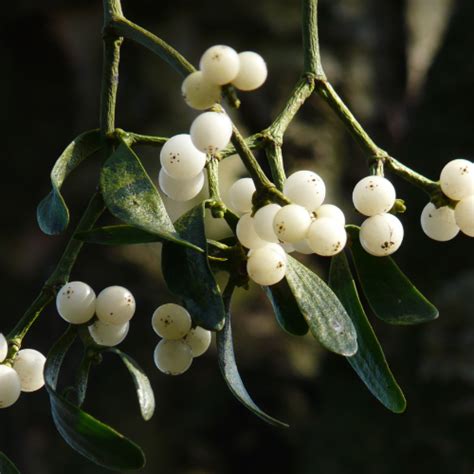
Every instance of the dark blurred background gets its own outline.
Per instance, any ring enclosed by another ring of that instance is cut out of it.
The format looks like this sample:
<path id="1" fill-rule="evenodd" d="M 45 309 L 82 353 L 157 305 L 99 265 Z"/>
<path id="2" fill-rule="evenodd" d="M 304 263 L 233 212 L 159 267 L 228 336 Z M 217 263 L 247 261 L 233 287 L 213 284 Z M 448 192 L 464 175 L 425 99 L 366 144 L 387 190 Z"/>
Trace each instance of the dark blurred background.
<path id="1" fill-rule="evenodd" d="M 422 291 L 440 307 L 440 319 L 421 327 L 390 327 L 372 319 L 392 368 L 407 397 L 409 409 L 401 416 L 386 411 L 369 393 L 343 358 L 323 352 L 311 337 L 299 338 L 284 334 L 277 325 L 263 294 L 255 288 L 237 293 L 234 315 L 236 353 L 243 378 L 256 402 L 268 412 L 291 423 L 288 431 L 269 427 L 238 404 L 227 389 L 218 371 L 214 346 L 182 377 L 165 377 L 153 367 L 152 352 L 157 340 L 150 326 L 151 313 L 157 305 L 174 300 L 161 281 L 157 246 L 103 248 L 86 246 L 71 277 L 90 283 L 97 291 L 114 283 L 128 287 L 135 295 L 139 306 L 128 337 L 121 348 L 135 357 L 148 373 L 156 391 L 157 407 L 154 418 L 145 424 L 140 418 L 130 377 L 119 361 L 109 354 L 92 373 L 85 408 L 141 444 L 149 461 L 143 472 L 173 474 L 308 473 L 471 473 L 474 469 L 474 304 L 473 241 L 461 235 L 446 244 L 432 242 L 422 234 L 418 219 L 427 197 L 393 177 L 400 197 L 407 200 L 408 210 L 402 218 L 407 236 L 395 259 Z M 49 189 L 49 171 L 57 156 L 72 138 L 84 130 L 97 127 L 101 61 L 101 5 L 99 1 L 19 0 L 3 4 L 0 19 L 0 128 L 2 132 L 2 159 L 0 256 L 2 300 L 0 332 L 7 333 L 36 294 L 64 248 L 67 236 L 46 237 L 36 228 L 35 207 Z M 474 158 L 474 57 L 473 0 L 320 0 L 320 24 L 323 59 L 327 75 L 378 144 L 409 165 L 436 180 L 444 163 L 457 157 Z M 268 62 L 269 80 L 258 92 L 241 94 L 242 110 L 234 116 L 248 134 L 267 127 L 286 99 L 302 68 L 299 1 L 173 1 L 123 0 L 126 16 L 166 39 L 195 64 L 206 47 L 218 43 L 261 53 Z M 351 187 L 368 172 L 364 157 L 333 114 L 316 96 L 309 100 L 288 131 L 283 151 L 289 169 L 312 168 L 322 174 L 330 187 L 329 200 L 341 206 L 356 224 L 361 220 L 351 211 Z M 125 129 L 166 136 L 186 131 L 195 113 L 180 100 L 180 77 L 152 54 L 127 41 L 123 49 L 116 125 Z M 53 426 L 45 390 L 23 395 L 14 407 L 0 412 L 0 450 L 11 456 L 24 474 L 99 474 L 108 472 L 85 461 L 66 445 Z M 97 180 L 98 163 L 91 159 L 63 188 L 75 222 Z M 66 326 L 50 306 L 26 338 L 25 345 L 46 352 Z M 137 149 L 154 177 L 159 164 L 157 150 Z M 310 263 L 324 275 L 328 265 L 316 258 Z M 65 370 L 73 371 L 74 356 Z"/>

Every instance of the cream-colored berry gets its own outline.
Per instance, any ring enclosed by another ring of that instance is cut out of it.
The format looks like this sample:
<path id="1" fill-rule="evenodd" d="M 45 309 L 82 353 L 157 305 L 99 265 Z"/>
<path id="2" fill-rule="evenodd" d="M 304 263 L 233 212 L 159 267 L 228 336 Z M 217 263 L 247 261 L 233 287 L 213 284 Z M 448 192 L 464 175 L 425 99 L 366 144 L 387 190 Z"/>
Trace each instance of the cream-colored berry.
<path id="1" fill-rule="evenodd" d="M 94 315 L 96 307 L 96 297 L 95 293 L 91 287 L 85 283 L 78 281 L 72 281 L 62 287 L 57 294 L 56 303 L 57 311 L 64 320 L 72 324 L 82 324 L 88 322 Z"/>
<path id="2" fill-rule="evenodd" d="M 376 256 L 387 256 L 395 252 L 400 246 L 403 240 L 404 232 L 403 226 L 398 218 L 391 214 L 383 213 L 368 218 L 362 223 L 359 236 L 359 239 L 362 246 L 369 254 Z"/>
<path id="3" fill-rule="evenodd" d="M 20 378 L 16 371 L 12 368 L 8 366 L 4 365 L 0 365 L 0 408 L 6 408 L 14 404 L 18 399 L 21 393 L 21 385 Z"/>
<path id="4" fill-rule="evenodd" d="M 162 339 L 155 348 L 154 355 L 154 361 L 157 368 L 162 372 L 169 375 L 179 375 L 187 371 L 192 364 L 193 356 L 192 349 L 183 339 L 173 340 Z"/>
<path id="5" fill-rule="evenodd" d="M 192 321 L 190 314 L 183 306 L 172 303 L 168 303 L 158 307 L 154 312 L 152 318 L 152 326 L 157 335 L 163 338 L 172 340 L 184 338 L 191 329 Z"/>
<path id="6" fill-rule="evenodd" d="M 251 212 L 252 208 L 252 197 L 256 189 L 254 182 L 251 178 L 241 178 L 233 183 L 228 192 L 229 200 L 231 205 L 234 210 L 241 214 Z"/>
<path id="7" fill-rule="evenodd" d="M 307 233 L 311 224 L 311 216 L 305 207 L 297 204 L 290 204 L 282 207 L 274 216 L 273 227 L 275 233 L 279 240 L 284 242 L 295 243 L 306 238 Z"/>
<path id="8" fill-rule="evenodd" d="M 226 147 L 229 143 L 232 135 L 232 123 L 229 117 L 224 112 L 204 112 L 194 119 L 191 125 L 190 132 L 191 138 L 194 145 L 200 151 L 211 155 Z"/>
<path id="9" fill-rule="evenodd" d="M 457 204 L 455 208 L 455 219 L 456 223 L 459 227 L 463 233 L 471 237 L 474 237 L 474 195 L 461 199 Z"/>
<path id="10" fill-rule="evenodd" d="M 233 48 L 223 45 L 216 45 L 207 49 L 202 56 L 200 60 L 200 70 L 202 71 L 204 79 L 216 85 L 224 85 L 233 81 L 238 74 L 240 65 L 239 55 Z"/>
<path id="11" fill-rule="evenodd" d="M 6 359 L 8 352 L 8 343 L 5 337 L 1 332 L 0 334 L 0 363 L 1 363 Z"/>
<path id="12" fill-rule="evenodd" d="M 333 219 L 337 221 L 340 225 L 345 226 L 345 216 L 342 210 L 338 207 L 334 205 L 330 204 L 322 204 L 317 210 L 312 213 L 316 218 L 320 218 L 324 217 Z"/>
<path id="13" fill-rule="evenodd" d="M 193 357 L 198 357 L 205 353 L 209 347 L 211 342 L 211 332 L 201 327 L 197 326 L 189 331 L 184 338 L 184 342 L 186 342 L 190 347 L 192 351 Z"/>
<path id="14" fill-rule="evenodd" d="M 354 207 L 362 214 L 366 216 L 372 216 L 388 212 L 394 205 L 396 197 L 395 189 L 389 180 L 381 176 L 367 176 L 358 182 L 354 188 L 352 196 Z"/>
<path id="15" fill-rule="evenodd" d="M 278 238 L 275 233 L 273 226 L 273 221 L 277 212 L 282 208 L 277 204 L 271 203 L 260 208 L 254 215 L 253 219 L 255 231 L 256 231 L 258 236 L 266 241 L 274 243 L 278 243 Z"/>
<path id="16" fill-rule="evenodd" d="M 249 254 L 247 262 L 247 272 L 250 278 L 255 282 L 261 285 L 267 286 L 275 284 L 284 278 L 286 272 L 287 264 L 286 256 L 279 245 L 270 243 L 264 246 L 252 250 Z"/>
<path id="17" fill-rule="evenodd" d="M 129 322 L 120 325 L 107 323 L 97 319 L 93 324 L 88 327 L 89 333 L 96 344 L 108 347 L 112 347 L 121 343 L 127 336 L 129 329 Z"/>
<path id="18" fill-rule="evenodd" d="M 321 256 L 332 256 L 342 251 L 347 241 L 347 235 L 344 226 L 334 219 L 326 217 L 322 217 L 315 220 L 311 225 L 309 229 L 307 238 L 310 248 L 317 254 Z"/>
<path id="19" fill-rule="evenodd" d="M 260 238 L 255 229 L 254 219 L 249 212 L 241 216 L 237 224 L 236 230 L 236 234 L 237 238 L 242 245 L 247 248 L 252 249 L 260 247 L 266 245 L 268 242 Z"/>
<path id="20" fill-rule="evenodd" d="M 119 286 L 111 286 L 101 291 L 97 298 L 96 305 L 96 313 L 99 320 L 109 324 L 123 325 L 133 317 L 136 307 L 134 298 L 131 292 L 126 288 Z"/>
<path id="21" fill-rule="evenodd" d="M 43 373 L 46 360 L 45 356 L 37 350 L 31 349 L 23 349 L 18 352 L 13 364 L 13 368 L 17 373 L 20 379 L 21 389 L 24 392 L 32 392 L 38 390 L 43 387 L 45 382 Z"/>
<path id="22" fill-rule="evenodd" d="M 221 87 L 210 82 L 205 79 L 202 71 L 195 71 L 187 76 L 182 83 L 182 94 L 187 104 L 191 107 L 198 110 L 203 110 L 208 108 L 220 101 L 221 95 Z"/>
<path id="23" fill-rule="evenodd" d="M 455 159 L 446 164 L 442 170 L 440 176 L 440 185 L 442 190 L 445 195 L 454 200 L 460 200 L 471 195 L 474 195 L 474 163 L 464 159 Z"/>
<path id="24" fill-rule="evenodd" d="M 245 91 L 251 91 L 260 87 L 266 80 L 268 73 L 266 63 L 260 55 L 251 51 L 247 51 L 239 53 L 239 70 L 237 76 L 232 80 L 232 84 L 238 89 Z"/>
<path id="25" fill-rule="evenodd" d="M 304 207 L 310 212 L 314 211 L 320 207 L 325 199 L 326 191 L 325 183 L 317 173 L 307 170 L 301 170 L 294 173 L 287 178 L 284 184 L 284 194 L 294 203 Z"/>
<path id="26" fill-rule="evenodd" d="M 196 176 L 192 178 L 183 180 L 184 179 L 175 179 L 169 176 L 163 168 L 159 171 L 159 186 L 164 194 L 174 201 L 183 202 L 193 199 L 201 192 L 205 182 L 205 177 L 203 172 L 201 172 Z"/>
<path id="27" fill-rule="evenodd" d="M 447 241 L 453 239 L 458 234 L 460 229 L 456 223 L 454 210 L 446 206 L 436 208 L 434 204 L 430 202 L 424 208 L 421 215 L 421 225 L 424 232 L 427 236 L 434 240 L 441 241 Z"/>

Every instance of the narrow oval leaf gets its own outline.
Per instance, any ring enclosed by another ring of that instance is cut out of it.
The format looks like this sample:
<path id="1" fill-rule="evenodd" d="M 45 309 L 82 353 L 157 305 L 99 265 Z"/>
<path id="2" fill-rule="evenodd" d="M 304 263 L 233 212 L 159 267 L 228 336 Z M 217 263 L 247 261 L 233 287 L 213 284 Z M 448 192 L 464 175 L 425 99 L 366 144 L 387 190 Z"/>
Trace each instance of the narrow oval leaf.
<path id="1" fill-rule="evenodd" d="M 347 226 L 347 230 L 351 237 L 351 244 L 350 248 L 357 274 L 361 287 L 369 305 L 377 317 L 391 324 L 404 325 L 418 324 L 436 319 L 439 314 L 437 308 L 425 298 L 400 269 L 391 257 L 376 257 L 369 254 L 363 249 L 359 241 L 359 228 L 355 226 Z"/>
<path id="2" fill-rule="evenodd" d="M 17 468 L 12 462 L 4 453 L 0 452 L 0 473 L 3 474 L 20 474 L 20 472 Z"/>
<path id="3" fill-rule="evenodd" d="M 45 234 L 52 235 L 58 234 L 65 230 L 69 222 L 69 210 L 60 192 L 63 183 L 67 176 L 84 160 L 99 150 L 101 146 L 100 134 L 98 130 L 91 130 L 80 135 L 71 142 L 59 157 L 54 166 L 51 173 L 51 178 L 52 190 L 39 204 L 37 210 L 37 220 L 40 228 Z"/>
<path id="4" fill-rule="evenodd" d="M 167 241 L 163 246 L 162 253 L 162 268 L 163 276 L 170 291 L 182 298 L 185 305 L 191 314 L 196 324 L 209 330 L 218 331 L 223 327 L 225 318 L 225 310 L 221 294 L 208 260 L 208 251 L 204 225 L 205 201 L 192 209 L 178 219 L 175 224 L 177 230 L 182 237 L 196 246 L 205 250 L 203 254 Z"/>
<path id="5" fill-rule="evenodd" d="M 57 429 L 64 439 L 70 446 L 92 462 L 110 469 L 125 470 L 139 469 L 145 465 L 145 459 L 142 450 L 134 443 L 107 425 L 94 418 L 74 405 L 56 391 L 59 373 L 64 357 L 76 337 L 75 329 L 70 327 L 49 352 L 45 368 L 45 380 L 50 399 L 52 416 Z"/>
<path id="6" fill-rule="evenodd" d="M 162 242 L 166 241 L 162 237 L 128 225 L 115 225 L 109 226 L 97 227 L 85 232 L 80 232 L 74 235 L 74 238 L 89 243 L 107 245 L 121 245 L 138 244 L 158 242 Z"/>
<path id="7" fill-rule="evenodd" d="M 227 313 L 224 328 L 216 334 L 216 339 L 218 355 L 218 360 L 221 372 L 229 388 L 233 394 L 242 404 L 256 415 L 271 425 L 288 428 L 287 424 L 276 419 L 263 412 L 254 402 L 251 398 L 246 389 L 239 374 L 235 358 L 233 346 L 231 323 L 230 306 L 230 302 L 231 294 L 226 303 Z"/>
<path id="8" fill-rule="evenodd" d="M 285 279 L 274 285 L 263 288 L 273 307 L 277 321 L 283 330 L 293 335 L 300 336 L 307 334 L 309 328 L 307 323 L 299 308 L 286 280 Z"/>
<path id="9" fill-rule="evenodd" d="M 290 256 L 288 256 L 288 265 L 286 275 L 286 280 L 305 319 L 313 336 L 326 348 L 331 351 L 346 356 L 353 356 L 357 350 L 357 335 L 351 320 L 343 306 L 337 297 L 324 281 L 308 268 Z"/>
<path id="10" fill-rule="evenodd" d="M 143 167 L 138 157 L 123 141 L 107 160 L 102 169 L 100 180 L 101 190 L 107 207 L 112 214 L 123 222 L 169 241 L 185 246 L 192 246 L 178 235 L 169 217 L 158 191 Z"/>
<path id="11" fill-rule="evenodd" d="M 387 408 L 396 413 L 402 413 L 406 407 L 406 401 L 403 393 L 395 379 L 390 369 L 378 340 L 361 304 L 354 280 L 345 253 L 340 253 L 332 258 L 329 277 L 329 284 L 346 309 L 356 329 L 358 344 L 358 350 L 356 354 L 346 359 L 373 395 Z"/>
<path id="12" fill-rule="evenodd" d="M 135 360 L 125 353 L 116 348 L 112 348 L 107 350 L 109 352 L 117 354 L 121 359 L 131 375 L 136 388 L 141 414 L 145 421 L 151 420 L 155 409 L 155 401 L 154 394 L 149 379 Z"/>

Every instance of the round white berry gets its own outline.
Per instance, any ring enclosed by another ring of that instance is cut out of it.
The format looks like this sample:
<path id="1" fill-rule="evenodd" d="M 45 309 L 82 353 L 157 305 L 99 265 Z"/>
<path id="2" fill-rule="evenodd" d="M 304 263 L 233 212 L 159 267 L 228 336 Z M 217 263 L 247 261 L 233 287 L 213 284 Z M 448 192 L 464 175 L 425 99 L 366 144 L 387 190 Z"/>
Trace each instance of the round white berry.
<path id="1" fill-rule="evenodd" d="M 265 242 L 265 246 L 280 254 L 282 259 L 286 262 L 287 262 L 287 253 L 283 245 L 279 244 Z M 256 248 L 252 249 L 250 249 L 247 254 L 247 257 L 249 257 L 255 252 Z"/>
<path id="2" fill-rule="evenodd" d="M 421 215 L 421 226 L 425 234 L 433 240 L 442 241 L 447 241 L 453 239 L 458 234 L 460 229 L 456 223 L 454 210 L 453 210 L 447 206 L 436 208 L 434 204 L 430 202 L 424 208 Z"/>
<path id="3" fill-rule="evenodd" d="M 295 251 L 302 254 L 309 255 L 314 253 L 313 249 L 311 248 L 307 239 L 305 239 L 300 241 L 293 244 L 292 244 L 294 248 Z"/>
<path id="4" fill-rule="evenodd" d="M 231 205 L 233 209 L 239 213 L 249 213 L 252 209 L 252 196 L 256 189 L 254 182 L 251 178 L 241 178 L 233 183 L 228 192 L 229 200 Z"/>
<path id="5" fill-rule="evenodd" d="M 396 194 L 395 189 L 389 180 L 381 176 L 367 176 L 358 182 L 354 188 L 352 196 L 354 206 L 362 215 L 371 216 L 387 212 L 392 208 L 395 202 Z"/>
<path id="6" fill-rule="evenodd" d="M 93 324 L 88 327 L 89 333 L 96 344 L 108 347 L 112 347 L 121 343 L 127 336 L 129 329 L 129 322 L 119 325 L 106 323 L 100 320 L 96 320 Z"/>
<path id="7" fill-rule="evenodd" d="M 232 134 L 232 123 L 228 116 L 224 113 L 216 112 L 204 112 L 194 119 L 190 129 L 190 133 L 194 146 L 199 150 L 205 153 L 213 154 L 227 146 L 230 141 Z"/>
<path id="8" fill-rule="evenodd" d="M 403 226 L 398 218 L 391 214 L 383 213 L 368 218 L 362 223 L 359 236 L 359 239 L 362 246 L 369 254 L 376 256 L 386 256 L 395 252 L 400 246 L 402 242 L 404 234 Z"/>
<path id="9" fill-rule="evenodd" d="M 343 250 L 347 240 L 347 235 L 344 226 L 335 220 L 327 217 L 323 217 L 315 220 L 311 225 L 309 229 L 307 238 L 310 248 L 317 254 L 321 256 L 332 256 Z"/>
<path id="10" fill-rule="evenodd" d="M 46 360 L 45 356 L 37 350 L 31 349 L 23 349 L 18 352 L 13 364 L 13 368 L 17 373 L 20 379 L 21 387 L 21 391 L 26 392 L 33 392 L 43 387 L 45 382 L 43 373 Z"/>
<path id="11" fill-rule="evenodd" d="M 334 205 L 330 204 L 324 204 L 317 209 L 313 214 L 316 218 L 321 218 L 323 217 L 330 218 L 337 221 L 340 225 L 345 226 L 345 216 L 342 210 L 338 207 Z"/>
<path id="12" fill-rule="evenodd" d="M 291 204 L 282 207 L 275 215 L 273 223 L 273 229 L 279 240 L 291 243 L 295 243 L 306 238 L 306 235 L 311 224 L 311 217 L 306 208 L 296 204 Z"/>
<path id="13" fill-rule="evenodd" d="M 455 159 L 445 165 L 441 172 L 440 181 L 441 189 L 445 195 L 454 200 L 460 200 L 471 195 L 474 195 L 474 163 L 464 159 Z"/>
<path id="14" fill-rule="evenodd" d="M 239 72 L 240 62 L 238 53 L 231 47 L 223 45 L 215 45 L 205 51 L 200 60 L 200 69 L 203 73 L 203 77 L 210 82 L 217 85 L 224 85 L 233 81 Z"/>
<path id="15" fill-rule="evenodd" d="M 284 243 L 280 243 L 281 248 L 285 251 L 286 254 L 290 254 L 296 251 L 296 250 L 293 244 L 282 242 Z"/>
<path id="16" fill-rule="evenodd" d="M 269 244 L 252 250 L 247 261 L 247 272 L 250 278 L 255 282 L 261 285 L 267 286 L 275 284 L 284 278 L 287 266 L 286 255 L 283 254 L 282 251 L 277 249 L 278 244 Z"/>
<path id="17" fill-rule="evenodd" d="M 168 303 L 158 307 L 154 312 L 152 318 L 152 326 L 157 335 L 166 339 L 181 339 L 190 331 L 192 324 L 192 320 L 188 311 L 182 306 L 172 303 Z"/>
<path id="18" fill-rule="evenodd" d="M 170 177 L 177 179 L 190 179 L 198 175 L 203 169 L 206 163 L 206 158 L 205 154 L 198 150 L 194 145 L 190 135 L 186 134 L 180 134 L 172 137 L 163 145 L 160 154 L 160 161 L 162 166 Z"/>
<path id="19" fill-rule="evenodd" d="M 0 334 L 0 363 L 2 363 L 6 358 L 8 354 L 8 343 L 5 337 L 1 332 Z"/>
<path id="20" fill-rule="evenodd" d="M 90 320 L 94 315 L 96 307 L 96 297 L 95 293 L 91 287 L 85 283 L 78 281 L 74 281 L 68 283 L 61 288 L 57 294 L 56 303 L 57 311 L 64 320 L 72 324 L 81 324 Z"/>
<path id="21" fill-rule="evenodd" d="M 240 243 L 245 247 L 251 249 L 260 247 L 267 244 L 268 242 L 260 238 L 256 232 L 254 224 L 254 218 L 252 218 L 250 213 L 246 213 L 240 217 L 236 227 L 236 235 Z"/>
<path id="22" fill-rule="evenodd" d="M 272 203 L 264 206 L 259 209 L 254 215 L 254 224 L 255 230 L 259 237 L 269 242 L 278 243 L 278 239 L 273 228 L 273 222 L 276 214 L 282 208 L 277 204 Z"/>
<path id="23" fill-rule="evenodd" d="M 458 202 L 455 208 L 455 220 L 461 231 L 465 234 L 471 237 L 474 237 L 474 195 L 464 198 Z M 0 358 L 1 361 L 1 355 Z"/>
<path id="24" fill-rule="evenodd" d="M 190 179 L 182 180 L 177 180 L 169 176 L 163 168 L 159 171 L 159 185 L 164 194 L 174 201 L 184 202 L 192 199 L 200 193 L 205 183 L 205 177 L 203 172 L 201 172 L 196 176 Z"/>
<path id="25" fill-rule="evenodd" d="M 314 172 L 306 170 L 301 170 L 294 173 L 287 178 L 284 184 L 283 192 L 291 201 L 304 207 L 311 212 L 319 208 L 322 204 L 325 198 L 326 192 L 326 188 L 324 182 L 320 176 Z"/>
<path id="26" fill-rule="evenodd" d="M 265 82 L 268 73 L 266 63 L 260 55 L 254 52 L 246 51 L 238 54 L 240 66 L 238 73 L 231 83 L 238 89 L 245 91 L 249 91 L 257 89 Z"/>
<path id="27" fill-rule="evenodd" d="M 157 368 L 162 372 L 169 375 L 178 375 L 183 373 L 188 370 L 192 363 L 193 355 L 191 347 L 181 339 L 175 340 L 162 339 L 155 348 L 154 355 L 154 361 Z"/>
<path id="28" fill-rule="evenodd" d="M 198 357 L 205 353 L 209 347 L 211 342 L 211 332 L 198 326 L 189 331 L 188 334 L 184 338 L 184 342 L 186 342 L 189 346 L 191 348 L 193 357 Z"/>
<path id="29" fill-rule="evenodd" d="M 111 324 L 122 325 L 129 321 L 134 315 L 136 306 L 134 297 L 128 289 L 120 286 L 110 286 L 101 291 L 97 297 L 96 306 L 96 313 L 98 318 L 103 322 Z"/>
<path id="30" fill-rule="evenodd" d="M 16 371 L 12 368 L 8 366 L 4 365 L 0 365 L 0 408 L 6 408 L 14 404 L 18 399 L 21 393 L 21 384 L 19 376 Z"/>
<path id="31" fill-rule="evenodd" d="M 217 85 L 210 82 L 205 79 L 201 71 L 195 71 L 187 76 L 182 83 L 182 94 L 187 104 L 194 109 L 201 110 L 207 109 L 220 100 L 221 94 L 221 88 Z"/>

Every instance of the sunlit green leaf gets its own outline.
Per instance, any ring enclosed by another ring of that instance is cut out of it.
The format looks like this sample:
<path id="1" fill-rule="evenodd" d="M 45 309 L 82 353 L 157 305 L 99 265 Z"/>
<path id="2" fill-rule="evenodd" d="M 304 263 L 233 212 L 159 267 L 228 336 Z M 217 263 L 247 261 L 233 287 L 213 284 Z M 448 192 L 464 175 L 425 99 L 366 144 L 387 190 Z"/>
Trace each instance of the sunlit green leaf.
<path id="1" fill-rule="evenodd" d="M 0 452 L 0 473 L 3 474 L 20 474 L 20 472 L 7 456 L 4 453 Z"/>
<path id="2" fill-rule="evenodd" d="M 352 322 L 342 304 L 330 288 L 315 273 L 293 258 L 288 255 L 288 265 L 286 275 L 286 279 L 300 310 L 306 321 L 312 334 L 324 347 L 333 352 L 346 356 L 351 356 L 357 352 L 357 335 Z"/>
<path id="3" fill-rule="evenodd" d="M 436 319 L 439 315 L 437 308 L 428 301 L 402 272 L 391 257 L 376 257 L 369 254 L 363 249 L 359 241 L 359 229 L 355 226 L 346 226 L 351 238 L 350 248 L 359 281 L 364 294 L 373 312 L 381 319 L 392 324 L 405 325 L 416 324 Z"/>
<path id="4" fill-rule="evenodd" d="M 112 348 L 107 351 L 117 354 L 119 356 L 130 373 L 134 382 L 138 398 L 141 414 L 145 421 L 149 420 L 153 415 L 155 407 L 155 400 L 153 391 L 149 379 L 135 360 L 125 353 L 116 348 Z"/>
<path id="5" fill-rule="evenodd" d="M 59 157 L 54 166 L 51 173 L 51 178 L 52 190 L 39 204 L 37 210 L 37 217 L 38 223 L 42 231 L 49 235 L 53 235 L 58 234 L 65 230 L 69 222 L 69 210 L 60 192 L 62 186 L 64 181 L 71 172 L 84 160 L 99 150 L 101 146 L 100 134 L 98 130 L 91 130 L 80 135 L 71 142 Z"/>
<path id="6" fill-rule="evenodd" d="M 402 413 L 406 407 L 406 400 L 389 367 L 382 349 L 361 304 L 345 253 L 340 253 L 332 258 L 329 279 L 329 284 L 346 309 L 357 331 L 358 349 L 357 353 L 347 359 L 352 367 L 366 385 L 370 391 L 382 404 L 395 413 Z"/>
<path id="7" fill-rule="evenodd" d="M 144 466 L 145 462 L 144 454 L 137 445 L 107 425 L 101 422 L 77 407 L 57 392 L 57 385 L 60 368 L 67 352 L 76 337 L 75 328 L 70 328 L 59 340 L 49 352 L 45 368 L 45 382 L 50 397 L 52 417 L 59 432 L 70 446 L 92 462 L 110 469 L 123 470 L 139 469 Z"/>
<path id="8" fill-rule="evenodd" d="M 199 253 L 194 250 L 177 245 L 171 242 L 167 242 L 163 245 L 162 254 L 162 270 L 165 281 L 172 292 L 183 299 L 185 305 L 191 314 L 196 324 L 209 330 L 220 330 L 224 324 L 225 312 L 223 303 L 219 288 L 210 267 L 207 255 L 207 245 L 204 224 L 205 203 L 201 203 L 179 218 L 175 224 L 177 230 L 182 237 L 200 248 L 205 249 L 205 253 Z"/>

